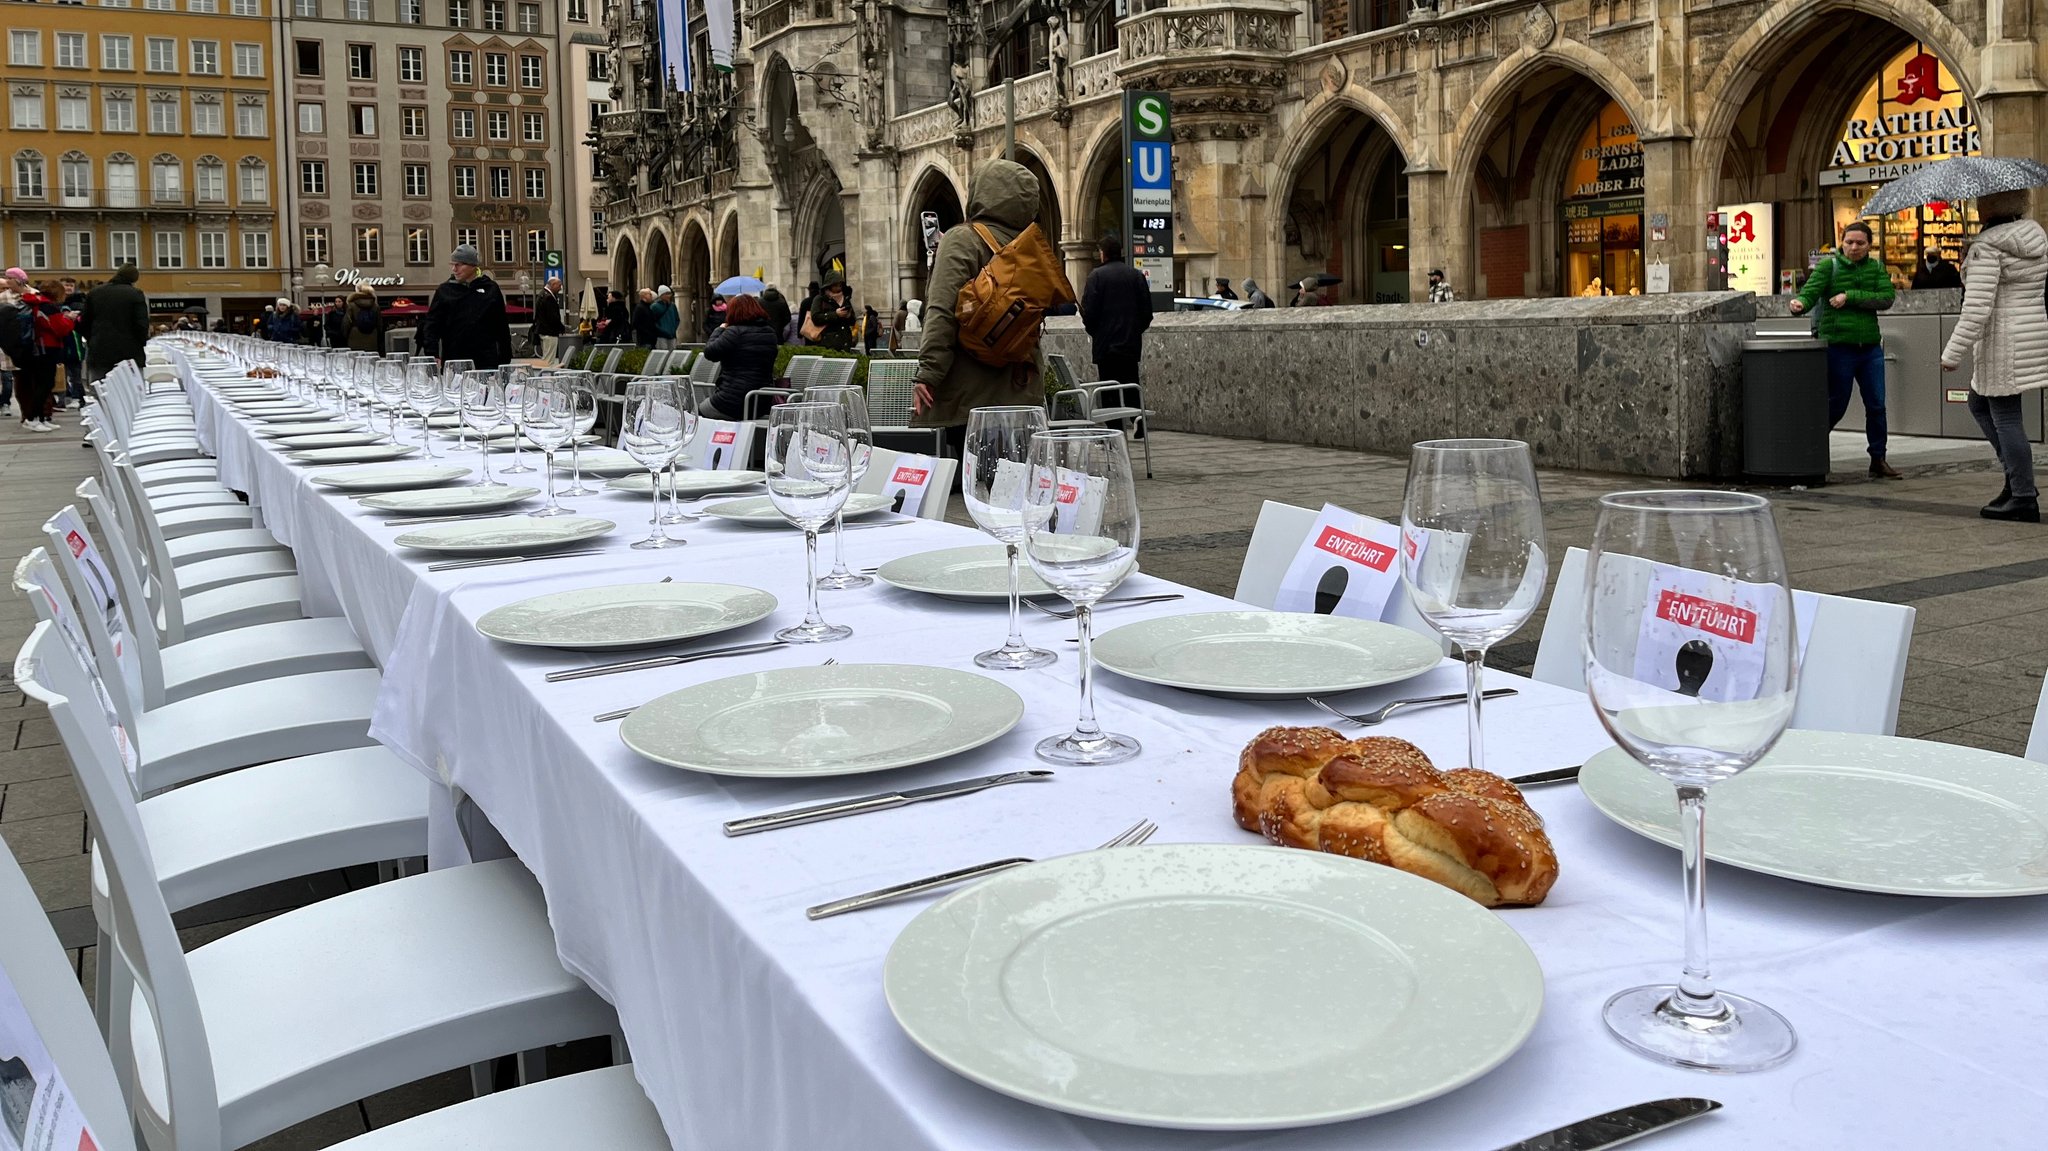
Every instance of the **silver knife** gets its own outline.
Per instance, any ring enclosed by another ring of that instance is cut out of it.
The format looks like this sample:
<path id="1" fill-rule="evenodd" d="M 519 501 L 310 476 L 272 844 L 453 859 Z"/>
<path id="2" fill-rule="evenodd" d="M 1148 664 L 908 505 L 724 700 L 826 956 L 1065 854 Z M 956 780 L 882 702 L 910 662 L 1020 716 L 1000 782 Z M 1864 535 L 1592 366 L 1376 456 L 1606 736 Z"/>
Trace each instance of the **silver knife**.
<path id="1" fill-rule="evenodd" d="M 525 562 L 531 560 L 552 559 L 605 554 L 602 549 L 583 549 L 539 554 L 530 556 L 520 555 L 493 558 L 443 562 L 427 564 L 426 571 L 435 572 Z"/>
<path id="2" fill-rule="evenodd" d="M 1583 765 L 1544 771 L 1510 778 L 1509 782 L 1521 787 L 1573 781 L 1578 778 Z"/>
<path id="3" fill-rule="evenodd" d="M 681 665 L 702 660 L 736 655 L 753 654 L 777 650 L 790 645 L 778 639 L 689 653 L 657 656 L 621 662 L 548 672 L 544 677 L 546 682 L 553 683 L 589 678 L 611 674 Z"/>
<path id="4" fill-rule="evenodd" d="M 516 510 L 505 510 L 496 512 L 413 516 L 385 519 L 382 525 L 392 527 L 401 527 L 422 524 L 507 518 L 525 513 Z"/>
<path id="5" fill-rule="evenodd" d="M 1714 1100 L 1694 1097 L 1677 1097 L 1633 1105 L 1579 1121 L 1503 1147 L 1496 1151 L 1589 1151 L 1617 1146 L 1720 1109 L 1723 1105 Z"/>
<path id="6" fill-rule="evenodd" d="M 724 833 L 730 837 L 822 821 L 874 811 L 886 810 L 919 802 L 963 795 L 1007 784 L 1049 778 L 1055 774 L 1050 770 L 1035 769 L 1004 773 L 966 780 L 815 805 L 730 821 L 723 824 Z"/>

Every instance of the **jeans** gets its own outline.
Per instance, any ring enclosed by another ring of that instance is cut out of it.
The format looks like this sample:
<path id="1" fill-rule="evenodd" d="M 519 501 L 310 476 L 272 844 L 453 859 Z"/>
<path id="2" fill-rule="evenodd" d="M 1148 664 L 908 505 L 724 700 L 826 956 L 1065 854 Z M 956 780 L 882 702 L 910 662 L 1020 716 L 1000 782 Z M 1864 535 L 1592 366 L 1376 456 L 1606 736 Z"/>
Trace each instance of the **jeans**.
<path id="1" fill-rule="evenodd" d="M 1860 385 L 1865 409 L 1868 450 L 1873 460 L 1884 460 L 1887 450 L 1887 433 L 1885 391 L 1885 370 L 1882 344 L 1832 344 L 1827 349 L 1830 429 L 1837 425 L 1848 410 L 1854 386 Z"/>
<path id="2" fill-rule="evenodd" d="M 2031 445 L 2026 436 L 2021 413 L 2021 395 L 1985 397 L 1972 390 L 1968 397 L 1968 410 L 1978 423 L 2004 470 L 2006 481 L 2013 498 L 2031 500 L 2038 496 L 2033 471 Z"/>

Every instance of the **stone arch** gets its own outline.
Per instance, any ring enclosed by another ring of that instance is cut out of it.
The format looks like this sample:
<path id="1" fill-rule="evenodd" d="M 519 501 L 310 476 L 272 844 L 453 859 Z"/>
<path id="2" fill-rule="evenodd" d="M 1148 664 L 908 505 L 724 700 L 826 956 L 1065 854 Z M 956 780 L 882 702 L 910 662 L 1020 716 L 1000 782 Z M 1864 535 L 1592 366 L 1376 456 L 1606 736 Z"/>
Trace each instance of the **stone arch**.
<path id="1" fill-rule="evenodd" d="M 1105 229 L 1098 208 L 1107 187 L 1122 188 L 1121 118 L 1109 116 L 1076 154 L 1083 158 L 1078 179 L 1072 181 L 1072 195 L 1064 215 L 1074 226 L 1074 244 L 1091 250 Z M 1122 232 L 1120 222 L 1115 229 Z M 1092 263 L 1094 255 L 1086 257 Z"/>
<path id="2" fill-rule="evenodd" d="M 931 160 L 924 163 L 905 186 L 906 192 L 899 206 L 898 216 L 903 222 L 901 233 L 903 240 L 899 254 L 899 292 L 905 298 L 923 298 L 927 276 L 925 243 L 921 219 L 923 211 L 933 211 L 938 217 L 938 227 L 943 230 L 959 223 L 965 218 L 965 196 L 955 175 L 942 160 Z"/>
<path id="3" fill-rule="evenodd" d="M 714 281 L 742 274 L 740 263 L 739 211 L 736 207 L 727 211 L 717 232 L 718 240 L 712 267 Z"/>
<path id="4" fill-rule="evenodd" d="M 624 292 L 635 290 L 638 286 L 639 274 L 638 246 L 632 234 L 622 230 L 615 235 L 611 248 L 610 288 Z M 601 314 L 607 298 L 600 297 L 599 308 Z"/>
<path id="5" fill-rule="evenodd" d="M 1417 158 L 1413 137 L 1381 97 L 1354 86 L 1312 101 L 1281 142 L 1272 165 L 1276 180 L 1268 192 L 1267 247 L 1267 293 L 1283 304 L 1289 293 L 1286 285 L 1312 272 L 1333 272 L 1343 281 L 1325 296 L 1339 303 L 1393 302 L 1407 299 L 1405 175 Z M 1311 176 L 1336 198 L 1297 202 Z M 1375 200 L 1392 201 L 1376 211 Z"/>
<path id="6" fill-rule="evenodd" d="M 821 262 L 835 243 L 843 249 L 845 241 L 843 208 L 841 202 L 842 185 L 829 165 L 821 165 L 793 199 L 791 206 L 791 286 L 798 289 L 819 278 Z"/>
<path id="7" fill-rule="evenodd" d="M 1363 115 L 1388 136 L 1403 157 L 1412 158 L 1418 155 L 1414 140 L 1393 108 L 1375 93 L 1351 85 L 1338 92 L 1306 103 L 1302 114 L 1278 146 L 1271 168 L 1287 183 L 1270 188 L 1269 193 L 1283 199 L 1292 191 L 1292 181 L 1312 149 L 1320 145 L 1330 129 L 1342 122 L 1347 115 Z"/>
<path id="8" fill-rule="evenodd" d="M 1041 192 L 1038 220 L 1041 229 L 1056 247 L 1062 239 L 1065 215 L 1062 211 L 1061 178 L 1064 171 L 1049 163 L 1038 145 L 1020 136 L 1017 142 L 1016 161 L 1032 171 L 1039 181 Z"/>
<path id="9" fill-rule="evenodd" d="M 1648 102 L 1627 72 L 1608 56 L 1571 40 L 1561 39 L 1546 49 L 1521 48 L 1501 60 L 1472 95 L 1451 134 L 1450 201 L 1454 204 L 1468 204 L 1473 195 L 1478 159 L 1492 136 L 1491 130 L 1482 135 L 1479 129 L 1490 129 L 1498 124 L 1505 109 L 1501 106 L 1516 95 L 1524 83 L 1555 67 L 1573 72 L 1602 91 L 1620 105 L 1640 130 L 1647 131 Z"/>
<path id="10" fill-rule="evenodd" d="M 703 340 L 704 318 L 710 306 L 711 289 L 715 282 L 712 274 L 710 245 L 703 219 L 693 213 L 681 225 L 676 251 L 676 261 L 673 278 L 666 281 L 674 290 L 676 305 L 680 312 L 679 336 L 688 340 Z"/>
<path id="11" fill-rule="evenodd" d="M 645 242 L 645 250 L 641 260 L 642 272 L 646 282 L 635 287 L 653 287 L 670 282 L 674 274 L 675 260 L 675 247 L 664 227 L 657 224 L 649 229 Z"/>

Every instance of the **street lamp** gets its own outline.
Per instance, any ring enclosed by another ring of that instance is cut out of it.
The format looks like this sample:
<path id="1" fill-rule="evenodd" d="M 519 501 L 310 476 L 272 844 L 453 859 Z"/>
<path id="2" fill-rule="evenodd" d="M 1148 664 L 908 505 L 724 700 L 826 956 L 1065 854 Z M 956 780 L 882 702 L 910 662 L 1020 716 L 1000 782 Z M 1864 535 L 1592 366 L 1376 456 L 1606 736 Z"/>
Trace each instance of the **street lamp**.
<path id="1" fill-rule="evenodd" d="M 325 263 L 318 263 L 311 270 L 311 282 L 325 296 L 332 296 L 328 290 L 333 286 L 332 269 Z M 320 321 L 321 331 L 321 347 L 331 347 L 330 327 L 324 315 Z"/>

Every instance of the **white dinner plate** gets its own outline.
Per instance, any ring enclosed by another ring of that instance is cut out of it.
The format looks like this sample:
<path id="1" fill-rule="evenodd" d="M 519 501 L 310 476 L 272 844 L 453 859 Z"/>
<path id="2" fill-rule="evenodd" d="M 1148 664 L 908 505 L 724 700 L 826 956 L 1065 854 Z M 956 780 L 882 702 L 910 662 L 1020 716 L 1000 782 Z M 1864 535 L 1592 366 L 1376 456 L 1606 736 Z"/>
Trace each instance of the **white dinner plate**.
<path id="1" fill-rule="evenodd" d="M 852 664 L 777 669 L 714 680 L 662 696 L 638 708 L 623 723 L 620 736 L 631 750 L 659 763 L 709 774 L 775 778 L 805 778 L 864 773 L 929 762 L 981 746 L 1009 732 L 1023 716 L 1023 702 L 1014 690 L 985 676 L 950 669 L 890 664 Z"/>
<path id="2" fill-rule="evenodd" d="M 884 582 L 901 589 L 965 601 L 992 602 L 1008 600 L 1008 578 L 1006 548 L 1001 543 L 936 550 L 902 557 L 882 564 L 876 575 Z M 1020 556 L 1019 587 L 1024 598 L 1057 595 Z"/>
<path id="3" fill-rule="evenodd" d="M 642 582 L 551 593 L 508 604 L 488 612 L 477 621 L 477 630 L 488 638 L 518 645 L 597 650 L 665 645 L 742 627 L 765 618 L 777 608 L 777 599 L 765 591 L 728 584 Z"/>
<path id="4" fill-rule="evenodd" d="M 788 526 L 788 521 L 774 506 L 767 495 L 758 495 L 709 505 L 701 509 L 703 514 L 751 526 L 769 527 Z M 850 520 L 888 510 L 891 498 L 881 494 L 855 493 L 849 496 L 844 506 L 843 517 Z"/>
<path id="5" fill-rule="evenodd" d="M 1142 621 L 1115 628 L 1093 640 L 1094 658 L 1101 666 L 1130 678 L 1191 690 L 1241 696 L 1295 698 L 1348 691 L 1398 682 L 1429 671 L 1443 662 L 1443 652 L 1434 640 L 1395 625 L 1346 617 L 1264 611 L 1225 611 L 1179 615 Z"/>
<path id="6" fill-rule="evenodd" d="M 401 459 L 417 454 L 420 449 L 412 445 L 383 444 L 363 446 L 318 448 L 287 453 L 287 458 L 307 464 L 359 463 Z"/>
<path id="7" fill-rule="evenodd" d="M 344 491 L 359 492 L 392 492 L 436 487 L 467 478 L 472 474 L 470 468 L 455 466 L 415 465 L 410 466 L 346 468 L 321 472 L 310 477 L 312 482 Z"/>
<path id="8" fill-rule="evenodd" d="M 495 453 L 510 453 L 516 450 L 540 455 L 544 449 L 538 443 L 522 435 L 517 438 L 516 445 L 514 437 L 503 427 L 493 430 L 488 445 L 489 450 Z M 596 435 L 584 435 L 578 441 L 586 448 L 599 440 Z M 565 442 L 555 450 L 558 459 L 566 459 L 569 449 L 569 443 Z"/>
<path id="9" fill-rule="evenodd" d="M 242 415 L 259 423 L 307 422 L 321 419 L 327 414 L 323 409 L 304 405 L 283 405 L 239 409 Z"/>
<path id="10" fill-rule="evenodd" d="M 1981 897 L 2048 894 L 2048 765 L 1980 749 L 1898 737 L 1791 730 L 1757 766 L 1710 788 L 1708 858 L 1756 872 L 1844 889 L 1903 895 Z M 1580 772 L 1580 789 L 1601 812 L 1624 827 L 1671 847 L 1680 844 L 1674 786 L 1615 747 L 1592 757 Z"/>
<path id="11" fill-rule="evenodd" d="M 684 498 L 740 490 L 759 484 L 766 478 L 764 472 L 741 470 L 703 470 L 663 474 L 661 489 L 666 495 L 672 487 L 677 495 Z M 625 474 L 607 484 L 607 488 L 646 495 L 652 486 L 648 473 L 641 469 L 631 474 Z"/>
<path id="12" fill-rule="evenodd" d="M 293 423 L 269 424 L 256 430 L 255 434 L 262 438 L 277 439 L 295 436 L 360 430 L 366 427 L 362 421 L 336 419 Z"/>
<path id="13" fill-rule="evenodd" d="M 613 448 L 592 448 L 586 444 L 579 451 L 581 472 L 585 477 L 614 478 L 639 472 L 644 478 L 645 468 L 624 451 Z M 571 457 L 567 451 L 558 451 L 555 458 L 555 466 L 560 473 L 567 474 L 571 471 Z"/>
<path id="14" fill-rule="evenodd" d="M 510 516 L 491 520 L 445 523 L 410 531 L 396 537 L 394 543 L 399 547 L 452 555 L 488 555 L 554 547 L 582 542 L 608 534 L 616 528 L 614 521 L 584 516 L 562 516 L 554 517 Z"/>
<path id="15" fill-rule="evenodd" d="M 892 1013 L 913 1042 L 951 1070 L 1004 1094 L 1066 1113 L 1145 1126 L 1210 1130 L 1262 1130 L 1326 1124 L 1404 1108 L 1454 1090 L 1499 1066 L 1527 1040 L 1542 1010 L 1544 977 L 1528 945 L 1493 912 L 1444 887 L 1396 869 L 1318 852 L 1249 845 L 1174 844 L 1086 852 L 1014 867 L 926 908 L 898 935 L 884 963 L 884 990 Z M 1084 828 L 1091 837 L 1115 829 L 1107 823 Z"/>
<path id="16" fill-rule="evenodd" d="M 344 430 L 281 437 L 275 441 L 280 448 L 290 451 L 300 451 L 321 448 L 363 446 L 390 442 L 384 434 L 367 430 Z"/>
<path id="17" fill-rule="evenodd" d="M 422 515 L 450 513 L 483 512 L 516 506 L 540 494 L 538 488 L 491 484 L 403 491 L 368 497 L 358 501 L 366 508 L 398 514 Z"/>

